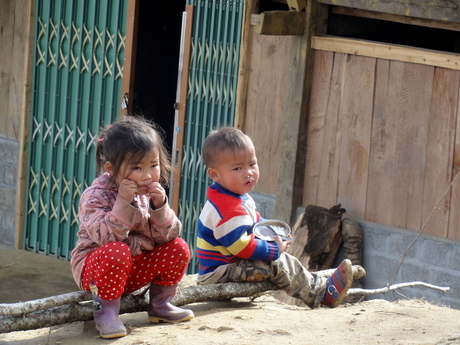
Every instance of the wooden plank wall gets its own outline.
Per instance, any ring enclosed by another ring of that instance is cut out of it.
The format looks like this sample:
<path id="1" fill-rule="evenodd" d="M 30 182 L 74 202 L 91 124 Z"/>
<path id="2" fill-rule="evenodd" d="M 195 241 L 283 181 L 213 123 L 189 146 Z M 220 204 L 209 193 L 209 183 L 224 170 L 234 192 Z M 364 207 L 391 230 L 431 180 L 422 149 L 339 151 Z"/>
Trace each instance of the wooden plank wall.
<path id="1" fill-rule="evenodd" d="M 248 81 L 246 111 L 244 123 L 244 132 L 252 138 L 256 149 L 261 177 L 255 191 L 261 193 L 276 194 L 277 192 L 281 154 L 280 150 L 281 146 L 284 118 L 283 114 L 286 114 L 286 109 L 289 105 L 287 101 L 288 96 L 288 87 L 291 77 L 289 70 L 295 59 L 294 53 L 291 48 L 300 37 L 290 36 L 266 36 L 253 33 L 250 57 L 250 67 L 251 71 Z"/>
<path id="2" fill-rule="evenodd" d="M 318 50 L 315 57 L 312 97 L 308 130 L 307 160 L 304 189 L 304 206 L 312 204 L 328 207 L 340 203 L 347 209 L 347 213 L 359 218 L 383 224 L 416 230 L 423 227 L 437 203 L 442 200 L 440 206 L 432 215 L 423 233 L 458 240 L 460 239 L 460 177 L 449 190 L 449 185 L 460 167 L 459 71 L 445 68 L 385 59 Z"/>
<path id="3" fill-rule="evenodd" d="M 340 6 L 391 14 L 402 15 L 408 17 L 414 17 L 451 22 L 460 22 L 460 11 L 458 11 L 458 1 L 436 0 L 432 1 L 420 0 L 383 0 L 379 1 L 371 0 L 319 0 L 320 3 L 328 5 Z"/>
<path id="4" fill-rule="evenodd" d="M 35 1 L 22 0 L 0 0 L 0 47 L 2 47 L 2 55 L 0 65 L 0 124 L 0 134 L 10 139 L 20 139 L 22 127 L 24 126 L 24 112 L 29 110 L 28 103 L 30 99 L 30 79 L 31 75 L 29 63 L 33 32 L 31 33 L 32 16 L 35 4 Z"/>

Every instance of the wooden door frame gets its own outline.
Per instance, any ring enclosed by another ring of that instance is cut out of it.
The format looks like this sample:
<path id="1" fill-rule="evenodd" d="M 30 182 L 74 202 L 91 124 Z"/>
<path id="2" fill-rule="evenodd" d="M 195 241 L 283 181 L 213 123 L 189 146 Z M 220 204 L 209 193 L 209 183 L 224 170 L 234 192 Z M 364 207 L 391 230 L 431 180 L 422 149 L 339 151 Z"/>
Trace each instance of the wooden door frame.
<path id="1" fill-rule="evenodd" d="M 122 86 L 122 91 L 120 97 L 120 118 L 122 118 L 128 114 L 132 114 L 132 109 L 134 89 L 135 70 L 135 66 L 137 46 L 137 38 L 140 0 L 128 0 L 128 8 L 126 25 L 125 46 Z M 121 106 L 126 94 L 127 98 L 127 107 L 125 108 Z"/>
<path id="2" fill-rule="evenodd" d="M 193 11 L 194 7 L 191 5 L 186 5 L 185 10 L 186 17 L 185 22 L 185 26 L 183 42 L 183 55 L 181 75 L 179 76 L 180 80 L 180 90 L 179 99 L 175 105 L 176 109 L 176 116 L 174 130 L 174 140 L 173 151 L 175 150 L 172 155 L 173 159 L 172 165 L 173 165 L 172 177 L 170 185 L 170 201 L 172 209 L 178 214 L 179 210 L 180 189 L 181 175 L 181 170 L 183 155 L 183 146 L 185 122 L 188 85 L 189 66 L 191 50 L 191 43 L 193 16 Z"/>

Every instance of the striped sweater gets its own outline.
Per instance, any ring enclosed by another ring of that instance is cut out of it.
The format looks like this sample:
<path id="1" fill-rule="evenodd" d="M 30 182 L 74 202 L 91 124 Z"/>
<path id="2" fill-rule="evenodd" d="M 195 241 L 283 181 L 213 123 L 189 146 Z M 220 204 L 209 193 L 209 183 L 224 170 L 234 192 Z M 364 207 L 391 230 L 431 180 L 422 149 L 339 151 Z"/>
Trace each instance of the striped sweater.
<path id="1" fill-rule="evenodd" d="M 219 266 L 233 263 L 240 259 L 257 260 L 276 260 L 279 256 L 279 248 L 275 242 L 269 242 L 255 238 L 253 231 L 254 224 L 262 220 L 256 209 L 254 200 L 247 194 L 235 194 L 214 182 L 208 189 L 207 200 L 198 219 L 198 234 L 196 251 L 199 264 L 199 275 L 212 272 Z"/>

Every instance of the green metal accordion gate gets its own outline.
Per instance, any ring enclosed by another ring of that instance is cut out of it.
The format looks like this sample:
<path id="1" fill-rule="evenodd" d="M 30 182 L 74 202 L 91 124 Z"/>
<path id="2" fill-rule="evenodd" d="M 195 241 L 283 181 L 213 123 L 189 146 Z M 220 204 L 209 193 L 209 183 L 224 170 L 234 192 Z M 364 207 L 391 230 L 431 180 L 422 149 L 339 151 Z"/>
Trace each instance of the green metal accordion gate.
<path id="1" fill-rule="evenodd" d="M 68 259 L 75 244 L 78 227 L 78 203 L 80 194 L 95 177 L 95 145 L 100 127 L 110 123 L 119 117 L 125 38 L 127 0 L 102 0 L 94 1 L 72 0 L 37 0 L 36 17 L 32 104 L 31 109 L 28 190 L 24 235 L 24 249 Z"/>
<path id="2" fill-rule="evenodd" d="M 187 4 L 194 6 L 187 100 L 185 121 L 183 155 L 181 174 L 179 213 L 183 226 L 183 236 L 194 254 L 196 245 L 196 222 L 206 199 L 206 192 L 209 182 L 204 165 L 201 158 L 201 147 L 204 140 L 209 131 L 223 125 L 233 125 L 234 119 L 239 58 L 244 2 L 243 0 L 216 0 L 212 1 L 188 1 Z M 197 269 L 195 256 L 193 256 L 188 272 L 195 273 Z"/>
<path id="3" fill-rule="evenodd" d="M 72 0 L 37 0 L 33 89 L 30 134 L 28 189 L 24 235 L 24 249 L 68 259 L 75 244 L 78 227 L 78 204 L 81 193 L 95 179 L 95 144 L 100 127 L 118 118 L 119 113 L 124 51 L 127 4 L 128 0 L 100 0 L 96 1 Z M 209 183 L 201 158 L 201 145 L 208 132 L 212 129 L 222 125 L 233 125 L 235 108 L 238 68 L 244 0 L 187 0 L 187 4 L 194 6 L 194 11 L 185 126 L 179 207 L 178 215 L 183 223 L 183 236 L 194 252 L 196 241 L 196 221 L 206 197 L 206 190 Z M 193 257 L 188 273 L 196 272 L 196 259 Z"/>

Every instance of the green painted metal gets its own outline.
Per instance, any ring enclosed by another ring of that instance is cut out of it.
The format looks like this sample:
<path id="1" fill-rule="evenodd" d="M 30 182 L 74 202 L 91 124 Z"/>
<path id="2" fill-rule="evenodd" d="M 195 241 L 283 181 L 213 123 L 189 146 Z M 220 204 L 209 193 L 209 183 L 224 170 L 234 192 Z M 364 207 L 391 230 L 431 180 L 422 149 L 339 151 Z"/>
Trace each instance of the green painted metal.
<path id="1" fill-rule="evenodd" d="M 181 170 L 181 179 L 179 209 L 179 216 L 183 224 L 183 236 L 189 245 L 193 254 L 196 247 L 196 223 L 206 198 L 207 187 L 210 182 L 206 174 L 205 168 L 201 158 L 201 147 L 204 140 L 209 131 L 223 125 L 233 125 L 234 119 L 239 56 L 244 2 L 243 0 L 234 0 L 218 1 L 188 1 L 187 4 L 195 6 L 192 30 L 192 41 L 184 135 L 183 158 Z M 187 273 L 196 273 L 197 269 L 196 256 L 193 256 Z"/>
<path id="2" fill-rule="evenodd" d="M 95 178 L 95 145 L 100 127 L 110 123 L 119 117 L 119 112 L 125 39 L 127 0 L 62 0 L 36 0 L 36 28 L 30 137 L 27 211 L 24 233 L 24 248 L 45 254 L 68 259 L 75 244 L 78 227 L 78 204 L 81 193 Z"/>

